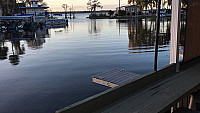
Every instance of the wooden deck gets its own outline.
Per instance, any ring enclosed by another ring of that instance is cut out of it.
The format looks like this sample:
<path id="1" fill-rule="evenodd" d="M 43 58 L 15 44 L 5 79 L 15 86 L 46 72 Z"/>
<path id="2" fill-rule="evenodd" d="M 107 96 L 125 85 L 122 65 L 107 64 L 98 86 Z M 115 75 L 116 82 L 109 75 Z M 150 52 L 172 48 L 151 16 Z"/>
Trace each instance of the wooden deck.
<path id="1" fill-rule="evenodd" d="M 136 94 L 134 94 L 123 100 L 121 100 L 115 104 L 106 107 L 95 113 L 97 113 L 101 112 L 102 113 L 160 113 L 165 112 L 170 109 L 171 105 L 172 107 L 175 102 L 181 101 L 179 99 L 184 97 L 184 96 L 189 94 L 198 87 L 199 87 L 200 83 L 200 64 L 197 64 L 191 68 L 179 73 L 176 75 L 171 77 L 140 92 Z"/>
<path id="2" fill-rule="evenodd" d="M 174 112 L 172 113 L 200 113 L 200 112 L 195 111 L 187 109 L 188 108 L 180 108 L 178 109 Z"/>
<path id="3" fill-rule="evenodd" d="M 139 79 L 137 78 L 141 75 L 139 74 L 133 73 L 126 71 L 122 69 L 116 69 L 103 73 L 99 74 L 92 77 L 93 82 L 100 84 L 105 86 L 112 87 L 112 88 L 123 84 L 126 83 L 131 80 L 136 79 L 134 80 Z"/>
<path id="4" fill-rule="evenodd" d="M 101 93 L 88 98 L 63 108 L 56 111 L 56 113 L 159 113 L 164 113 L 169 110 L 173 107 L 179 102 L 187 96 L 189 95 L 198 88 L 200 88 L 200 57 L 195 59 L 187 62 L 181 63 L 181 72 L 176 74 L 175 69 L 176 65 L 172 64 L 165 67 L 156 72 L 138 76 L 138 79 L 130 81 L 122 85 L 105 91 Z"/>

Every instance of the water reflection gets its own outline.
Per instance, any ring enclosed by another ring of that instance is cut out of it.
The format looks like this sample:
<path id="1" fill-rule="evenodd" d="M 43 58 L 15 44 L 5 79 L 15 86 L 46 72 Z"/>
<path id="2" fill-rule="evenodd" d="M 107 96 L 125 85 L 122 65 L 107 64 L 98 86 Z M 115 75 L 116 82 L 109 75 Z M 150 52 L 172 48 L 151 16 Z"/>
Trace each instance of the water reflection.
<path id="1" fill-rule="evenodd" d="M 118 26 L 128 26 L 128 36 L 129 42 L 128 46 L 130 51 L 132 51 L 128 53 L 141 53 L 150 52 L 154 52 L 154 43 L 156 27 L 155 28 L 156 23 L 155 19 L 135 19 L 131 20 L 118 20 L 117 23 L 121 25 Z M 159 48 L 162 49 L 158 51 L 160 52 L 169 51 L 168 44 L 169 46 L 170 38 L 170 19 L 168 18 L 163 18 L 165 19 L 161 19 L 161 25 L 159 39 Z M 119 29 L 121 29 L 120 27 Z M 165 48 L 167 49 L 164 49 Z"/>
<path id="2" fill-rule="evenodd" d="M 4 60 L 7 59 L 8 47 L 6 47 L 5 48 L 4 43 L 0 43 L 0 60 Z"/>
<path id="3" fill-rule="evenodd" d="M 153 71 L 153 61 L 155 20 L 147 19 L 145 24 L 145 19 L 141 20 L 130 20 L 132 21 L 124 20 L 106 20 L 75 19 L 69 23 L 69 28 L 58 28 L 53 27 L 49 30 L 44 28 L 37 31 L 33 31 L 24 32 L 24 31 L 0 33 L 0 66 L 1 64 L 0 73 L 1 76 L 0 81 L 0 87 L 2 93 L 0 96 L 1 100 L 0 105 L 1 112 L 8 113 L 15 113 L 16 111 L 30 113 L 37 111 L 45 113 L 53 112 L 63 106 L 69 105 L 73 103 L 106 90 L 107 88 L 91 82 L 91 76 L 103 72 L 117 68 L 122 69 L 136 73 L 143 74 Z M 169 64 L 169 52 L 162 52 L 159 56 L 159 68 Z M 164 37 L 160 43 L 161 43 L 159 51 L 169 50 L 169 41 L 168 34 L 162 34 L 159 36 Z M 167 25 L 167 21 L 165 20 L 161 30 L 164 33 L 169 32 Z M 32 102 L 27 104 L 25 100 L 31 100 Z M 8 111 L 11 106 L 16 106 L 10 111 Z M 11 66 L 10 61 L 13 65 L 17 65 L 17 68 Z M 23 105 L 27 106 L 22 110 Z M 11 88 L 16 90 L 6 90 Z M 118 35 L 119 29 L 120 31 L 120 35 Z M 51 98 L 53 97 L 59 97 L 57 98 Z M 58 106 L 57 103 L 61 103 Z M 45 38 L 52 37 L 49 39 Z"/>
<path id="4" fill-rule="evenodd" d="M 88 32 L 91 34 L 96 34 L 101 32 L 101 28 L 100 27 L 102 26 L 97 26 L 97 20 L 95 19 L 91 19 L 89 24 L 88 25 Z"/>
<path id="5" fill-rule="evenodd" d="M 20 41 L 24 41 L 28 43 L 27 44 L 29 48 L 34 50 L 37 49 L 41 49 L 43 44 L 45 43 L 45 38 L 49 38 L 50 37 L 49 34 L 48 29 L 44 28 L 40 29 L 35 30 L 37 31 L 26 31 L 26 32 L 22 30 L 23 31 L 16 31 L 12 32 L 12 31 L 1 32 L 0 35 L 0 60 L 4 60 L 8 59 L 12 65 L 18 65 L 20 61 L 20 56 L 24 55 L 26 50 L 23 43 Z M 9 49 L 11 53 L 9 55 Z M 7 44 L 5 46 L 5 43 L 9 43 Z M 12 46 L 7 46 L 10 45 Z"/>

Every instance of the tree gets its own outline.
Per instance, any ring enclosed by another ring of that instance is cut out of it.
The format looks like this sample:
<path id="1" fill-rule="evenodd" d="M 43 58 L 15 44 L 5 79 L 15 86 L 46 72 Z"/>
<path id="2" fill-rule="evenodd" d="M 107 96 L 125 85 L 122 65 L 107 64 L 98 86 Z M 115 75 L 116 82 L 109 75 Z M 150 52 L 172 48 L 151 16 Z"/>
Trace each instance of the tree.
<path id="1" fill-rule="evenodd" d="M 186 7 L 188 3 L 188 0 L 182 0 L 182 7 Z"/>
<path id="2" fill-rule="evenodd" d="M 1 8 L 3 4 L 3 0 L 0 0 L 0 6 Z"/>
<path id="3" fill-rule="evenodd" d="M 17 0 L 18 3 L 23 3 L 27 6 L 31 6 L 31 0 Z M 42 0 L 39 0 L 39 5 L 43 6 L 47 6 L 47 3 Z"/>
<path id="4" fill-rule="evenodd" d="M 143 9 L 146 9 L 147 11 L 148 5 L 149 7 L 152 3 L 152 0 L 128 0 L 128 4 L 133 4 L 138 5 Z M 137 4 L 135 4 L 135 3 L 136 3 Z"/>
<path id="5" fill-rule="evenodd" d="M 169 6 L 170 8 L 172 4 L 172 0 L 163 0 L 162 3 L 163 1 L 162 5 L 164 10 L 164 6 L 167 5 L 167 9 L 169 9 Z"/>
<path id="6" fill-rule="evenodd" d="M 109 16 L 112 16 L 114 13 L 114 11 L 110 10 L 108 12 Z"/>
<path id="7" fill-rule="evenodd" d="M 16 0 L 0 0 L 1 4 L 0 2 L 0 7 L 2 7 L 3 15 L 7 15 L 10 16 L 15 14 L 18 10 L 18 8 L 16 6 Z"/>
<path id="8" fill-rule="evenodd" d="M 138 1 L 136 0 L 128 0 L 128 4 L 134 4 L 135 1 Z"/>
<path id="9" fill-rule="evenodd" d="M 70 7 L 66 4 L 63 4 L 62 6 L 65 11 L 65 18 L 67 18 L 67 8 Z"/>
<path id="10" fill-rule="evenodd" d="M 93 11 L 96 16 L 96 10 L 97 8 L 101 8 L 102 10 L 103 6 L 99 4 L 102 4 L 97 0 L 89 0 L 87 4 L 89 6 L 87 8 L 91 11 L 91 15 Z"/>
<path id="11" fill-rule="evenodd" d="M 0 7 L 2 8 L 3 14 L 9 16 L 13 15 L 17 13 L 20 13 L 20 7 L 29 6 L 31 5 L 31 1 L 30 3 L 31 0 L 0 0 Z M 42 1 L 44 0 L 39 0 L 39 5 L 43 6 L 47 6 L 47 3 L 45 2 Z"/>

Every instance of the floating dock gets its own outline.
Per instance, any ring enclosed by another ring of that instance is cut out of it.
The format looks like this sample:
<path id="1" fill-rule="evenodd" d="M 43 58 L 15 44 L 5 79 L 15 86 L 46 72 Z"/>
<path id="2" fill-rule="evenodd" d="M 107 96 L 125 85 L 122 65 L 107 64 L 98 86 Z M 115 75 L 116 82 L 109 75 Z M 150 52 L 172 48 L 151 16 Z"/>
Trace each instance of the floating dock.
<path id="1" fill-rule="evenodd" d="M 135 79 L 135 80 L 139 78 L 140 74 L 139 74 L 128 72 L 122 69 L 114 69 L 110 71 L 109 71 L 96 75 L 92 77 L 93 82 L 99 84 L 110 87 L 114 88 L 113 87 L 119 86 L 125 83 L 126 83 L 131 80 Z"/>

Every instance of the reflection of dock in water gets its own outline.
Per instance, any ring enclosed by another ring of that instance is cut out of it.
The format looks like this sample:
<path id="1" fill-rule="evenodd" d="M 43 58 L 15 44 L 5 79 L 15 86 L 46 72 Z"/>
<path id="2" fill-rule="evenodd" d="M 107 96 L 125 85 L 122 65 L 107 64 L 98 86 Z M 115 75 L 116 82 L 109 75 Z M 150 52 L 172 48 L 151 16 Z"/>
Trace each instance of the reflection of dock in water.
<path id="1" fill-rule="evenodd" d="M 105 86 L 112 87 L 112 88 L 123 84 L 126 83 L 131 80 L 137 79 L 141 76 L 138 74 L 133 73 L 118 69 L 115 69 L 113 70 L 99 74 L 92 77 L 94 83 L 100 84 Z"/>

